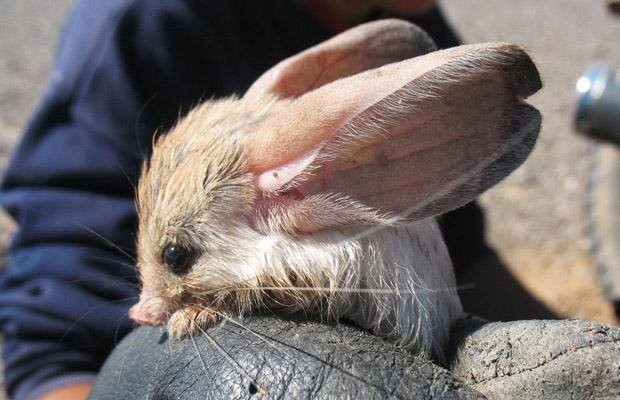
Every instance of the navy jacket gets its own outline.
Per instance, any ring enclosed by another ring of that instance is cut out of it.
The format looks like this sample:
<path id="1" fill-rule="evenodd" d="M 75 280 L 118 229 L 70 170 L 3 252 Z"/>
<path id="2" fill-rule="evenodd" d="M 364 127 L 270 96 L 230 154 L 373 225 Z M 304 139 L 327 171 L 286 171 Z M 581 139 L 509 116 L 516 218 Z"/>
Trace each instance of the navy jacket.
<path id="1" fill-rule="evenodd" d="M 4 357 L 7 391 L 16 399 L 32 398 L 43 391 L 69 383 L 92 379 L 112 347 L 134 326 L 127 317 L 128 307 L 137 300 L 137 281 L 133 261 L 136 218 L 133 201 L 133 191 L 142 161 L 149 155 L 153 135 L 166 130 L 191 107 L 206 98 L 242 93 L 261 73 L 280 60 L 328 38 L 335 32 L 302 1 L 288 0 L 253 1 L 235 0 L 80 0 L 70 16 L 59 47 L 49 86 L 7 170 L 0 195 L 0 202 L 20 225 L 11 245 L 9 266 L 0 276 L 0 328 L 5 339 Z M 456 44 L 456 39 L 436 10 L 414 21 L 431 33 L 443 48 Z"/>

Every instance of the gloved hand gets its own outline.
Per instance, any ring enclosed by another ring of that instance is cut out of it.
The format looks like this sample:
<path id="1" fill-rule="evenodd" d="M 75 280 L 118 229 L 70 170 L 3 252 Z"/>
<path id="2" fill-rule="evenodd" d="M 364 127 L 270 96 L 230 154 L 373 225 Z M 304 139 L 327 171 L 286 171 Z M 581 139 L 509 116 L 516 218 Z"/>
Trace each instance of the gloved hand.
<path id="1" fill-rule="evenodd" d="M 240 321 L 243 327 L 229 321 L 193 339 L 169 342 L 164 328 L 139 328 L 121 342 L 104 366 L 90 399 L 218 399 L 283 398 L 306 399 L 334 398 L 359 399 L 391 398 L 414 399 L 463 399 L 498 398 L 543 398 L 547 399 L 582 398 L 616 398 L 620 393 L 620 329 L 583 321 L 524 321 L 492 323 L 473 317 L 458 321 L 454 326 L 445 369 L 430 361 L 414 356 L 384 340 L 344 324 L 333 326 L 317 322 L 262 316 L 256 316 Z"/>

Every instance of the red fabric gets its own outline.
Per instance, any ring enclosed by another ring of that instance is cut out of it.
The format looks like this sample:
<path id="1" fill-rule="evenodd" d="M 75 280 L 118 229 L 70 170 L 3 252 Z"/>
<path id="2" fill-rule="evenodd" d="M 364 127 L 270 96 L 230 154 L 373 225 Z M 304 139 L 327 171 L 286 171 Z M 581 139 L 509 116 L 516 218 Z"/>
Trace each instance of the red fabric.
<path id="1" fill-rule="evenodd" d="M 337 33 L 341 32 L 349 28 L 347 24 L 331 15 L 317 0 L 306 0 L 306 4 L 314 15 L 322 22 L 331 29 Z"/>

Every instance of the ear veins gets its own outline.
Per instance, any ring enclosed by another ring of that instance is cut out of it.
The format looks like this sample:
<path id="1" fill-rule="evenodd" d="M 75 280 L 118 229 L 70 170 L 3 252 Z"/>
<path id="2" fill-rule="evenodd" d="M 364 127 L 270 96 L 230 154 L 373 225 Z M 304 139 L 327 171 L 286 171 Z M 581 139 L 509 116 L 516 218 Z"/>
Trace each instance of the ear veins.
<path id="1" fill-rule="evenodd" d="M 458 116 L 449 115 L 454 108 L 468 116 L 467 109 L 484 113 L 486 108 L 467 104 L 467 88 L 486 87 L 495 88 L 480 92 L 497 96 L 487 99 L 490 104 L 501 101 L 512 117 L 513 104 L 539 87 L 540 81 L 535 67 L 527 55 L 515 45 L 489 44 L 463 47 L 426 56 L 422 61 L 401 63 L 330 84 L 293 102 L 293 123 L 288 136 L 269 133 L 262 144 L 272 148 L 279 153 L 262 164 L 273 165 L 258 175 L 257 186 L 265 192 L 278 195 L 294 188 L 307 198 L 299 202 L 277 203 L 274 220 L 286 231 L 310 231 L 344 223 L 375 220 L 360 210 L 358 202 L 368 196 L 383 200 L 368 204 L 386 212 L 413 212 L 444 196 L 470 179 L 473 186 L 483 190 L 484 184 L 476 180 L 475 175 L 504 154 L 524 133 L 498 126 L 494 129 L 484 121 L 494 116 L 500 124 L 505 117 L 497 112 L 490 116 L 482 115 L 478 125 L 460 126 Z M 428 110 L 433 116 L 430 121 L 441 119 L 442 111 L 455 120 L 456 131 L 437 132 L 431 128 L 425 143 L 417 143 L 416 135 L 409 140 L 409 148 L 391 145 L 400 142 L 404 127 L 418 130 Z M 438 185 L 426 184 L 427 194 L 417 199 L 415 185 L 409 194 L 399 189 L 390 197 L 389 192 L 424 180 L 411 180 L 411 167 L 425 167 L 426 174 L 440 180 Z M 453 153 L 460 149 L 477 150 L 465 172 L 452 171 L 456 165 L 441 159 L 451 160 Z M 340 170 L 351 170 L 352 166 L 342 165 L 352 152 L 369 157 L 356 158 L 353 168 L 364 173 L 342 179 L 335 179 Z M 284 131 L 287 122 L 280 117 L 272 124 Z M 306 107 L 319 113 L 314 117 L 302 112 Z M 409 162 L 408 157 L 419 151 L 423 156 Z M 454 207 L 467 202 L 469 195 L 462 200 L 454 200 Z M 356 167 L 360 163 L 377 165 L 369 169 Z M 451 94 L 463 99 L 451 105 Z M 383 152 L 388 156 L 387 161 L 376 157 Z M 439 171 L 428 170 L 438 161 Z M 385 200 L 393 207 L 382 207 Z M 461 137 L 459 129 L 469 133 Z M 369 189 L 359 193 L 356 187 Z M 439 176 L 445 169 L 449 176 Z M 417 202 L 405 201 L 413 196 Z M 347 98 L 338 101 L 343 92 Z M 353 198 L 332 194 L 343 193 Z M 278 158 L 286 160 L 278 166 Z M 346 203 L 354 209 L 346 211 Z M 442 153 L 433 149 L 446 149 Z"/>

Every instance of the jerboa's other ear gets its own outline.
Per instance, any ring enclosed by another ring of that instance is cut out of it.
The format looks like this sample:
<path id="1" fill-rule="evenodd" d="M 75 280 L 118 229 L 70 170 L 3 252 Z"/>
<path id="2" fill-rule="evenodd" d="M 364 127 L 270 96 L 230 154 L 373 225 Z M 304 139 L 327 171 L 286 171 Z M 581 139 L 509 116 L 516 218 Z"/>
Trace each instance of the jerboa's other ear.
<path id="1" fill-rule="evenodd" d="M 275 95 L 282 98 L 296 97 L 333 81 L 373 68 L 421 55 L 436 50 L 434 42 L 423 30 L 408 22 L 395 19 L 386 19 L 360 25 L 306 50 L 279 63 L 263 74 L 246 92 L 245 97 L 256 97 L 267 94 Z"/>
<path id="2" fill-rule="evenodd" d="M 286 230 L 310 232 L 336 225 L 377 222 L 390 216 L 408 220 L 424 218 L 449 211 L 466 203 L 503 178 L 523 162 L 533 147 L 540 128 L 541 114 L 522 100 L 542 88 L 538 71 L 525 51 L 515 45 L 497 43 L 464 46 L 436 52 L 409 60 L 388 65 L 330 83 L 292 101 L 283 109 L 267 119 L 249 140 L 251 170 L 255 175 L 257 190 L 271 200 L 271 213 Z"/>

